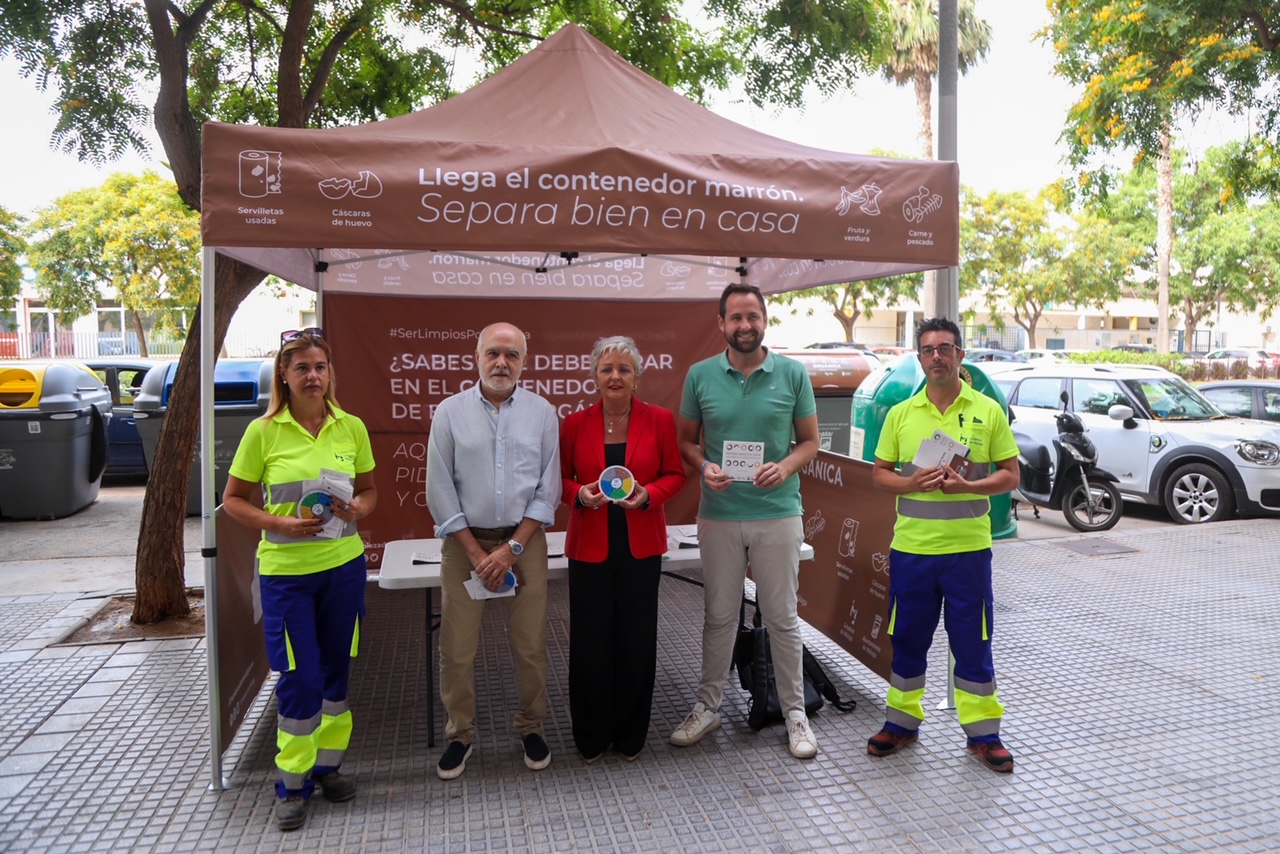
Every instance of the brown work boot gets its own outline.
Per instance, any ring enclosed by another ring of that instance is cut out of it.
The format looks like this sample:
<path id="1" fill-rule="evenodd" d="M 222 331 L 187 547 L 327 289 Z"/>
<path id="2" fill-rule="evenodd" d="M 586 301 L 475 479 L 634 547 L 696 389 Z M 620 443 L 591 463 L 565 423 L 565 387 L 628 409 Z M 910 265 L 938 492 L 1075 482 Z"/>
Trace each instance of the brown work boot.
<path id="1" fill-rule="evenodd" d="M 1010 751 L 998 740 L 987 742 L 968 742 L 968 750 L 975 755 L 983 765 L 999 773 L 1011 773 L 1014 769 L 1014 760 Z"/>
<path id="2" fill-rule="evenodd" d="M 869 755 L 880 757 L 889 756 L 914 743 L 918 740 L 918 730 L 903 734 L 892 731 L 886 727 L 868 739 L 867 750 Z"/>

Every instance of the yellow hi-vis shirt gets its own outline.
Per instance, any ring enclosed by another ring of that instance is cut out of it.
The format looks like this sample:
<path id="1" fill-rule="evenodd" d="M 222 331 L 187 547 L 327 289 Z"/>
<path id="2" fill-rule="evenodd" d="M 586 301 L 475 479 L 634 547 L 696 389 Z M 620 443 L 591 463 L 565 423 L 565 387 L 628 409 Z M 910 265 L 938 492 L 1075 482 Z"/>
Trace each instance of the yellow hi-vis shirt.
<path id="1" fill-rule="evenodd" d="M 293 516 L 302 497 L 302 481 L 319 479 L 322 468 L 347 474 L 354 482 L 354 476 L 373 470 L 374 461 L 367 429 L 359 418 L 333 407 L 318 436 L 314 437 L 294 419 L 287 408 L 273 418 L 259 418 L 249 424 L 236 452 L 229 474 L 247 482 L 263 484 L 265 511 L 278 516 Z M 259 572 L 263 575 L 306 575 L 334 568 L 358 557 L 365 550 L 354 524 L 348 524 L 343 536 L 332 539 L 286 539 L 265 530 L 258 546 Z"/>
<path id="2" fill-rule="evenodd" d="M 914 469 L 912 462 L 922 442 L 931 438 L 937 429 L 969 447 L 968 458 L 979 465 L 971 478 L 985 477 L 995 469 L 993 463 L 1017 457 L 1018 450 L 1008 419 L 997 402 L 963 383 L 961 393 L 944 414 L 927 397 L 927 388 L 893 407 L 888 413 L 875 453 L 877 459 L 896 464 L 908 476 Z M 990 505 L 986 496 L 971 494 L 948 495 L 937 491 L 899 495 L 892 548 L 912 554 L 946 554 L 982 550 L 990 547 L 992 542 L 989 514 Z"/>

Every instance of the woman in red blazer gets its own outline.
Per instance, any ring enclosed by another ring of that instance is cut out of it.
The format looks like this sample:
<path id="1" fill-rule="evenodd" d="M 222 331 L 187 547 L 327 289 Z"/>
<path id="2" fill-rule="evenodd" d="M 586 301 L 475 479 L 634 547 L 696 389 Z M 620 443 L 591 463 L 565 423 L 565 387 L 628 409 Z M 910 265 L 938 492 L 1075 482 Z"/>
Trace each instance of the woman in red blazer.
<path id="1" fill-rule="evenodd" d="M 591 375 L 601 393 L 599 402 L 564 419 L 560 435 L 563 499 L 571 508 L 565 550 L 569 565 L 570 599 L 570 704 L 575 745 L 589 764 L 598 760 L 612 743 L 628 762 L 639 757 L 648 731 L 656 667 L 658 604 L 661 557 L 668 548 L 664 504 L 681 490 L 686 480 L 672 412 L 634 397 L 643 360 L 631 337 L 615 336 L 597 340 L 591 355 Z M 628 498 L 610 501 L 597 482 L 604 468 L 622 464 L 632 473 L 636 487 Z"/>

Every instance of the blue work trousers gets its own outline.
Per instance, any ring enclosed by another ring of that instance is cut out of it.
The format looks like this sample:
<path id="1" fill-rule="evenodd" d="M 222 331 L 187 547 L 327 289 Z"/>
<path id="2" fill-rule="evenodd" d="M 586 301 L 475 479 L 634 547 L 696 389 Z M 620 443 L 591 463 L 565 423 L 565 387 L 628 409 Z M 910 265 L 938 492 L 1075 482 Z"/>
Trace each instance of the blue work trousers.
<path id="1" fill-rule="evenodd" d="M 270 668 L 281 673 L 276 688 L 278 706 L 277 763 L 282 778 L 277 783 L 277 795 L 300 794 L 308 798 L 313 788 L 313 778 L 338 769 L 350 741 L 351 713 L 347 703 L 350 659 L 356 655 L 366 612 L 364 595 L 367 579 L 365 556 L 361 556 L 332 569 L 302 576 L 260 576 L 264 631 Z"/>

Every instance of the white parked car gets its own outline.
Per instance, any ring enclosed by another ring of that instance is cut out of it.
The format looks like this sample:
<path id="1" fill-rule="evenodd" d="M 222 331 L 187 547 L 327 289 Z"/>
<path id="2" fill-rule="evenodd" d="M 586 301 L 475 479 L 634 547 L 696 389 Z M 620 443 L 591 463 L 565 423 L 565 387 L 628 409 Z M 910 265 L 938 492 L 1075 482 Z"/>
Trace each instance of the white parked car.
<path id="1" fill-rule="evenodd" d="M 1018 350 L 1016 354 L 1021 356 L 1029 362 L 1034 363 L 1042 362 L 1065 363 L 1070 363 L 1070 351 L 1038 348 Z"/>
<path id="2" fill-rule="evenodd" d="M 1175 521 L 1186 524 L 1221 520 L 1238 511 L 1245 516 L 1280 516 L 1280 427 L 1257 421 L 1225 416 L 1216 406 L 1178 376 L 1155 366 L 1113 365 L 1050 365 L 1041 363 L 1012 366 L 990 377 L 1005 393 L 1014 416 L 1013 429 L 1051 447 L 1057 432 L 1054 417 L 1061 409 L 1060 393 L 1068 393 L 1068 408 L 1079 416 L 1099 452 L 1098 465 L 1118 477 L 1118 486 L 1126 499 L 1164 507 Z"/>
<path id="3" fill-rule="evenodd" d="M 1260 348 L 1234 348 L 1232 349 L 1221 349 L 1210 352 L 1201 360 L 1209 364 L 1221 364 L 1229 368 L 1234 362 L 1245 362 L 1250 369 L 1256 369 L 1263 366 L 1270 367 L 1275 366 L 1275 362 L 1271 354 Z"/>

